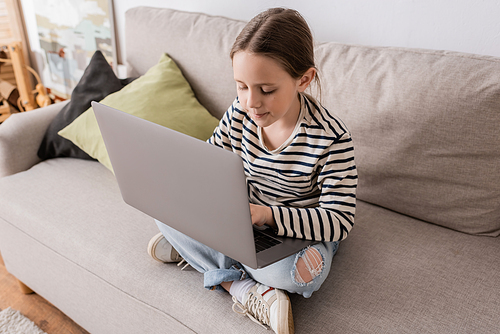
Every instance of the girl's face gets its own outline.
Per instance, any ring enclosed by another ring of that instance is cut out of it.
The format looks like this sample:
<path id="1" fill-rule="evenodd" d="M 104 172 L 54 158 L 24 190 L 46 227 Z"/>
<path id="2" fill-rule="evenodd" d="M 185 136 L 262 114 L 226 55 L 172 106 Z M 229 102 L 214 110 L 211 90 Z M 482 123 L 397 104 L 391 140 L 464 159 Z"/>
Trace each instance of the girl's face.
<path id="1" fill-rule="evenodd" d="M 241 105 L 256 124 L 261 127 L 266 127 L 272 124 L 287 126 L 294 126 L 297 120 L 300 109 L 300 101 L 297 93 L 305 90 L 314 76 L 314 71 L 311 78 L 304 76 L 299 79 L 292 78 L 280 65 L 276 60 L 259 54 L 251 53 L 244 51 L 240 51 L 233 55 L 233 70 L 238 92 L 238 97 Z"/>

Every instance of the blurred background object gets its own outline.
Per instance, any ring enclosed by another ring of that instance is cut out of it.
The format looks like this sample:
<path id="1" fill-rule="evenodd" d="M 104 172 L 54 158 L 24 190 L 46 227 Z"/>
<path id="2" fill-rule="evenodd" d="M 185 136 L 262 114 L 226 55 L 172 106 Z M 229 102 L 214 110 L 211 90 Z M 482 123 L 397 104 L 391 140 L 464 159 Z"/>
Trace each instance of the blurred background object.
<path id="1" fill-rule="evenodd" d="M 25 28 L 21 6 L 19 0 L 0 0 L 0 122 L 2 122 L 13 113 L 22 111 L 26 111 L 51 104 L 53 102 L 48 95 L 46 90 L 42 83 L 38 74 L 31 67 L 29 56 L 29 44 L 25 32 Z"/>

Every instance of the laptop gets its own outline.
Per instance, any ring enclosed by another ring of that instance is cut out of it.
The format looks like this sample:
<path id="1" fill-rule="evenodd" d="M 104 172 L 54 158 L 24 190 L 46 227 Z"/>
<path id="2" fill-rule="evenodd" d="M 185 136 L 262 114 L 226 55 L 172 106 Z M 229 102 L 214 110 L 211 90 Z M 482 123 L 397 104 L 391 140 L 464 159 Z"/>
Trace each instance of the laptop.
<path id="1" fill-rule="evenodd" d="M 173 130 L 96 102 L 91 103 L 124 201 L 131 206 L 202 243 L 254 269 L 264 267 L 295 253 L 317 242 L 276 236 L 272 228 L 260 229 L 252 226 L 246 180 L 241 157 L 234 153 Z"/>

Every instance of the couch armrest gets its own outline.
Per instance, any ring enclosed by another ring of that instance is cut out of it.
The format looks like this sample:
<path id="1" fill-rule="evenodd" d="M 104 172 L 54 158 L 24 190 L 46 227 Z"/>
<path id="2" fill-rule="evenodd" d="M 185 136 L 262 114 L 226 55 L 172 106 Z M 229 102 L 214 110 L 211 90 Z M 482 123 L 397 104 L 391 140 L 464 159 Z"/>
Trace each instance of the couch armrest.
<path id="1" fill-rule="evenodd" d="M 55 104 L 46 107 L 11 115 L 5 122 L 0 125 L 0 177 L 11 175 L 28 169 L 40 161 L 37 154 L 40 145 L 47 128 L 57 114 L 69 101 Z"/>

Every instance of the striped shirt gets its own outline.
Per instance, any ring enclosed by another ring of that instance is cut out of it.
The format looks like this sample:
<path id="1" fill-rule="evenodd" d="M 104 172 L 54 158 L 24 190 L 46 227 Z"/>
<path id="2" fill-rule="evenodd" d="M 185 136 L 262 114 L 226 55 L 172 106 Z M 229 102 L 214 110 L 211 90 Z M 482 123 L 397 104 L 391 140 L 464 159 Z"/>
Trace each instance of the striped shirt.
<path id="1" fill-rule="evenodd" d="M 271 207 L 276 224 L 278 235 L 296 238 L 323 241 L 336 241 L 345 239 L 354 224 L 357 178 L 357 172 L 354 160 L 354 151 L 350 133 L 341 120 L 331 114 L 311 97 L 300 93 L 301 109 L 297 125 L 289 139 L 278 150 L 270 151 L 264 145 L 261 134 L 261 130 L 251 118 L 244 112 L 237 98 L 221 119 L 211 138 L 206 141 L 212 144 L 234 152 L 242 157 L 247 181 L 249 199 L 252 203 Z"/>

